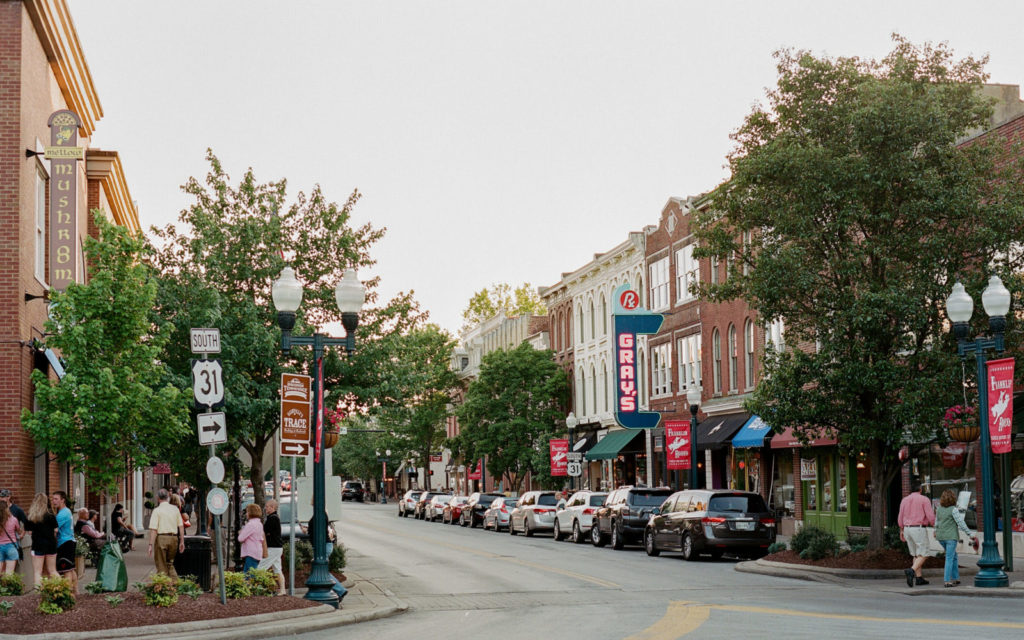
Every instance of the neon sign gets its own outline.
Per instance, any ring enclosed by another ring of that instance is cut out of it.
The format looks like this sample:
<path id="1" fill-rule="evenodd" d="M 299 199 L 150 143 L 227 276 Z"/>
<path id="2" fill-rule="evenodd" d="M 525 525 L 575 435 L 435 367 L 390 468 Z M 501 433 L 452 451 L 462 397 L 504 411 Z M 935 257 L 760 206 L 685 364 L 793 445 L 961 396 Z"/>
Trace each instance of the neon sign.
<path id="1" fill-rule="evenodd" d="M 616 385 L 617 389 L 615 417 L 618 424 L 625 428 L 636 429 L 653 429 L 661 422 L 661 413 L 639 410 L 639 380 L 642 372 L 638 370 L 637 336 L 657 333 L 664 320 L 663 315 L 651 313 L 640 305 L 640 295 L 626 283 L 617 288 L 613 297 L 614 302 L 613 321 L 615 340 Z"/>

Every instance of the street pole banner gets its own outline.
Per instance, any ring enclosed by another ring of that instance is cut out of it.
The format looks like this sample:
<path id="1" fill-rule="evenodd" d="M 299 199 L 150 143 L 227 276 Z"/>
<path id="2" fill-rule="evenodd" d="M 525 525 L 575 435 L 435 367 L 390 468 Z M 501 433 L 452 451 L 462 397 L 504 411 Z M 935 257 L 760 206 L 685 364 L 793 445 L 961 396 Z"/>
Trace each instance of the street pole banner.
<path id="1" fill-rule="evenodd" d="M 1004 359 L 989 361 L 987 365 L 988 405 L 988 419 L 991 449 L 993 454 L 1001 454 L 1010 453 L 1012 449 L 1013 387 L 1014 359 L 1009 357 Z"/>
<path id="2" fill-rule="evenodd" d="M 323 360 L 321 356 L 316 362 L 318 376 L 316 393 L 317 395 L 316 437 L 314 447 L 314 452 L 315 456 L 314 460 L 315 464 L 320 462 L 321 453 L 323 442 Z"/>
<path id="3" fill-rule="evenodd" d="M 657 333 L 665 319 L 662 315 L 651 313 L 640 305 L 640 294 L 625 283 L 617 288 L 613 296 L 613 321 L 615 341 L 616 393 L 615 419 L 620 426 L 630 429 L 653 429 L 662 421 L 660 412 L 643 411 L 640 408 L 639 386 L 638 381 L 643 373 L 640 368 L 638 344 L 638 336 Z"/>
<path id="4" fill-rule="evenodd" d="M 551 439 L 549 443 L 551 467 L 551 476 L 566 476 L 568 461 L 567 457 L 569 448 L 567 439 Z"/>
<path id="5" fill-rule="evenodd" d="M 307 375 L 283 373 L 281 379 L 281 433 L 280 454 L 284 456 L 303 456 L 308 454 L 311 431 L 311 378 Z"/>
<path id="6" fill-rule="evenodd" d="M 665 445 L 667 465 L 668 470 L 687 470 L 691 468 L 690 447 L 690 421 L 665 421 Z"/>
<path id="7" fill-rule="evenodd" d="M 482 479 L 482 460 L 478 460 L 475 470 L 468 473 L 467 478 L 471 480 L 478 480 Z"/>
<path id="8" fill-rule="evenodd" d="M 83 159 L 83 149 L 78 146 L 78 131 L 82 121 L 74 111 L 60 110 L 52 113 L 47 123 L 51 130 L 51 144 L 45 150 L 45 158 L 51 160 L 49 218 L 50 227 L 49 256 L 50 267 L 49 274 L 51 288 L 60 291 L 78 280 L 78 252 L 79 242 L 77 227 L 79 197 L 77 187 L 78 161 Z"/>

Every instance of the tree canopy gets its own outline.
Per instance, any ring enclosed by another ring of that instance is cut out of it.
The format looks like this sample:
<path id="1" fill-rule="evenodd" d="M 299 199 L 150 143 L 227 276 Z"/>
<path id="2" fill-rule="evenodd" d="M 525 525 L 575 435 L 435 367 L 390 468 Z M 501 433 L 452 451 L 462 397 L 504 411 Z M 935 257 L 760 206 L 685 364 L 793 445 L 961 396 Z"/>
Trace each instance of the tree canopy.
<path id="1" fill-rule="evenodd" d="M 52 291 L 45 346 L 57 350 L 66 363 L 66 373 L 62 380 L 51 380 L 39 369 L 32 372 L 38 411 L 23 411 L 22 422 L 37 444 L 85 473 L 88 482 L 99 492 L 114 492 L 118 481 L 135 468 L 158 461 L 190 432 L 188 424 L 187 397 L 169 382 L 161 351 L 168 336 L 151 315 L 158 287 L 143 259 L 146 255 L 145 239 L 107 221 L 103 211 L 92 211 L 99 235 L 86 238 L 84 248 L 90 269 L 87 283 L 69 285 L 64 292 Z"/>
<path id="2" fill-rule="evenodd" d="M 509 283 L 499 283 L 474 293 L 462 315 L 464 322 L 464 327 L 470 327 L 494 316 L 499 312 L 504 312 L 507 317 L 514 317 L 522 315 L 546 315 L 546 309 L 537 292 L 528 282 L 514 288 Z"/>
<path id="3" fill-rule="evenodd" d="M 988 139 L 965 145 L 956 144 L 968 131 L 986 129 L 993 106 L 981 93 L 985 59 L 957 59 L 945 45 L 915 46 L 896 35 L 894 50 L 882 60 L 817 57 L 803 50 L 777 52 L 778 81 L 764 107 L 756 107 L 733 137 L 737 146 L 728 159 L 732 177 L 713 192 L 698 218 L 699 256 L 716 256 L 731 267 L 724 283 L 701 285 L 702 293 L 714 300 L 745 299 L 765 322 L 783 319 L 788 343 L 807 347 L 767 353 L 763 378 L 747 406 L 777 429 L 791 428 L 808 440 L 823 428 L 837 434 L 842 449 L 867 452 L 871 465 L 872 547 L 881 544 L 886 489 L 899 470 L 896 454 L 905 443 L 932 441 L 944 409 L 957 402 L 961 371 L 956 351 L 944 329 L 944 301 L 956 279 L 962 279 L 977 298 L 988 273 L 1019 268 L 1009 261 L 1011 241 L 1021 238 L 1024 216 L 1020 155 L 1008 155 L 1002 140 Z"/>

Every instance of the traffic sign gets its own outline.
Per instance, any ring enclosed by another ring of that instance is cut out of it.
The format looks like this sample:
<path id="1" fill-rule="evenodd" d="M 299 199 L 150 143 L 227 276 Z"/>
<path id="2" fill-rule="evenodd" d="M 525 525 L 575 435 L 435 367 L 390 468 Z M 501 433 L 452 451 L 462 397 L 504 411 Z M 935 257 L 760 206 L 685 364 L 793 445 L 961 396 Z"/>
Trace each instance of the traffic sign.
<path id="1" fill-rule="evenodd" d="M 572 477 L 580 477 L 582 474 L 582 464 L 579 462 L 568 462 L 566 468 L 567 474 Z"/>
<path id="2" fill-rule="evenodd" d="M 219 487 L 216 487 L 211 489 L 207 495 L 207 506 L 213 515 L 221 515 L 227 511 L 228 503 L 228 493 Z"/>
<path id="3" fill-rule="evenodd" d="M 280 444 L 280 456 L 295 456 L 304 457 L 309 455 L 309 442 L 299 442 L 282 440 Z"/>
<path id="4" fill-rule="evenodd" d="M 583 458 L 583 454 L 577 451 L 567 453 L 567 462 L 574 462 L 581 463 Z"/>
<path id="5" fill-rule="evenodd" d="M 222 461 L 215 456 L 209 458 L 206 467 L 207 475 L 210 481 L 214 484 L 218 484 L 223 480 L 225 473 L 225 469 Z"/>
<path id="6" fill-rule="evenodd" d="M 192 353 L 206 354 L 213 353 L 220 353 L 220 333 L 218 328 L 190 328 L 190 344 Z"/>
<path id="7" fill-rule="evenodd" d="M 193 391 L 196 404 L 200 406 L 218 407 L 223 405 L 224 391 L 221 361 L 217 359 L 210 359 L 206 360 L 192 360 Z"/>
<path id="8" fill-rule="evenodd" d="M 213 412 L 211 413 L 203 413 L 197 415 L 197 425 L 200 445 L 211 445 L 227 442 L 226 427 L 226 418 L 224 412 Z"/>

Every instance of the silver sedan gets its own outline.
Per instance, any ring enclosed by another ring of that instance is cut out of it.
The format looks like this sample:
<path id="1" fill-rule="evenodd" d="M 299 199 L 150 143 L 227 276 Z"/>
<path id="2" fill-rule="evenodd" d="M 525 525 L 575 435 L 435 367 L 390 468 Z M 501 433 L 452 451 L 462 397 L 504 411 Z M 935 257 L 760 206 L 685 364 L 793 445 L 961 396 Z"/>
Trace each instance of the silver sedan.
<path id="1" fill-rule="evenodd" d="M 509 509 L 514 504 L 515 500 L 510 498 L 496 498 L 484 513 L 482 526 L 485 530 L 492 527 L 496 532 L 508 527 L 509 523 L 510 513 Z"/>

